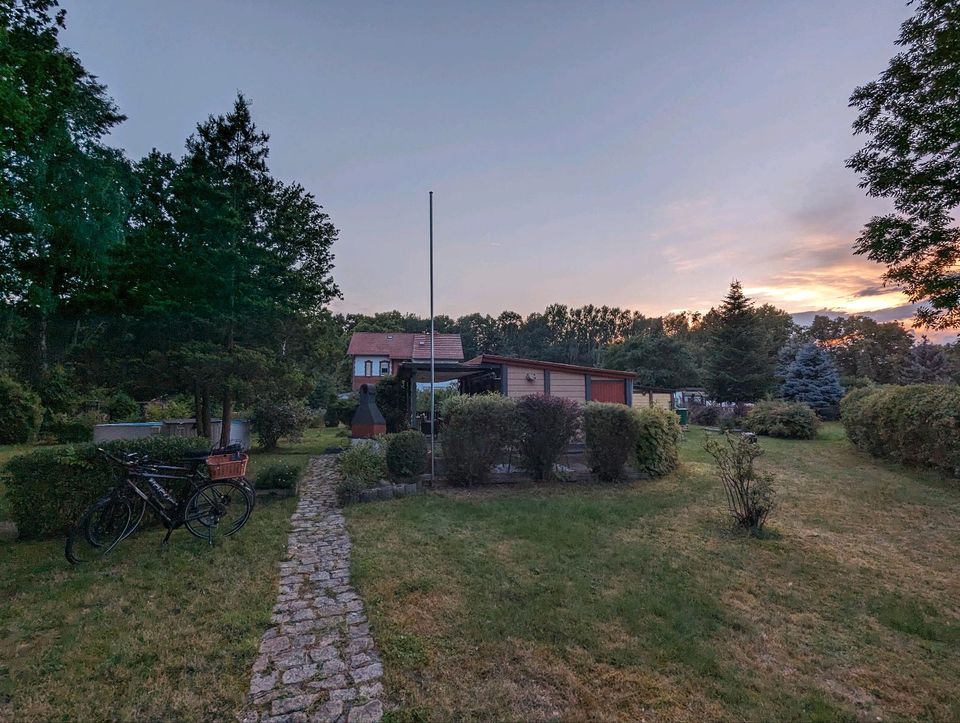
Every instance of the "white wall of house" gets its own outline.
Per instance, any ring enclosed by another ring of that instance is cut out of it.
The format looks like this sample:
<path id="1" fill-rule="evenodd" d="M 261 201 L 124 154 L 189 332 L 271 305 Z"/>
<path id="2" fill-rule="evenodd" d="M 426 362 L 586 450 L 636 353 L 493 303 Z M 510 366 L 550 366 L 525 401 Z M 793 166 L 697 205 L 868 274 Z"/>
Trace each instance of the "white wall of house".
<path id="1" fill-rule="evenodd" d="M 353 376 L 381 376 L 380 366 L 381 362 L 385 362 L 389 365 L 390 361 L 388 356 L 354 356 Z M 372 374 L 367 374 L 365 368 L 367 360 L 371 362 L 372 370 Z M 386 375 L 390 373 L 389 366 Z"/>

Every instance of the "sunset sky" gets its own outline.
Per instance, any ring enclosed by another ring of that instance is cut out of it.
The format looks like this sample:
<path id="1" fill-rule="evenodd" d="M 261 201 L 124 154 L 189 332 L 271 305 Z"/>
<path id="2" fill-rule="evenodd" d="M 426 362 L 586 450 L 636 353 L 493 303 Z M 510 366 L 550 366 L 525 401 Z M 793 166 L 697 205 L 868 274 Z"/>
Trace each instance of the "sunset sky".
<path id="1" fill-rule="evenodd" d="M 365 3 L 109 0 L 65 0 L 69 25 L 63 39 L 106 84 L 128 119 L 110 139 L 135 159 L 155 147 L 178 154 L 198 119 L 228 110 L 238 89 L 252 99 L 255 119 L 271 136 L 271 169 L 281 178 L 300 181 L 318 197 L 340 230 L 335 276 L 343 291 L 342 311 L 427 311 L 427 190 L 435 191 L 437 313 L 535 311 L 550 303 L 619 305 L 651 314 L 713 306 L 736 277 L 752 297 L 798 313 L 824 309 L 877 313 L 883 319 L 909 317 L 904 296 L 880 285 L 881 268 L 850 253 L 862 222 L 887 206 L 865 197 L 843 162 L 861 143 L 851 135 L 848 97 L 855 86 L 875 78 L 895 51 L 894 40 L 910 10 L 902 0 L 807 0 L 803 2 L 441 2 Z"/>

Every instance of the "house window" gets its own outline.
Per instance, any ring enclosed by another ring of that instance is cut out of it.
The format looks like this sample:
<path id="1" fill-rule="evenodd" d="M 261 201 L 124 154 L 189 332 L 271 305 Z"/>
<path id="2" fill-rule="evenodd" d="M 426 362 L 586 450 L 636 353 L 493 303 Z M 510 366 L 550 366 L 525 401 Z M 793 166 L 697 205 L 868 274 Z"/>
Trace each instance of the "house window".
<path id="1" fill-rule="evenodd" d="M 373 362 L 370 360 L 366 360 L 364 363 L 364 376 L 373 376 Z"/>
<path id="2" fill-rule="evenodd" d="M 391 370 L 390 367 L 390 360 L 380 360 L 380 376 L 390 375 Z"/>

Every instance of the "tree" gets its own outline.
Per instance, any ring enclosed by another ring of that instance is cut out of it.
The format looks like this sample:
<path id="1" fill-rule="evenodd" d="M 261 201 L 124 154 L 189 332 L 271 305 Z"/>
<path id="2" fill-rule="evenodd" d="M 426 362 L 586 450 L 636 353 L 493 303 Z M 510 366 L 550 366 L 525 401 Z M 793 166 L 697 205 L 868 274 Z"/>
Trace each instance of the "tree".
<path id="1" fill-rule="evenodd" d="M 608 368 L 630 371 L 637 373 L 637 382 L 644 387 L 661 387 L 673 389 L 699 385 L 699 377 L 693 355 L 684 343 L 675 337 L 669 337 L 662 334 L 633 335 L 621 343 L 607 347 L 603 356 L 603 365 Z"/>
<path id="2" fill-rule="evenodd" d="M 763 322 L 756 313 L 751 300 L 744 295 L 739 281 L 734 281 L 720 308 L 711 310 L 704 383 L 708 396 L 717 401 L 726 402 L 752 402 L 762 397 L 773 384 L 773 361 L 768 349 L 769 338 Z"/>
<path id="3" fill-rule="evenodd" d="M 385 376 L 378 381 L 375 388 L 375 398 L 376 404 L 384 416 L 388 433 L 395 433 L 406 429 L 408 425 L 408 398 L 401 380 L 393 376 Z"/>
<path id="4" fill-rule="evenodd" d="M 901 371 L 901 382 L 907 384 L 948 384 L 952 382 L 952 377 L 956 370 L 941 346 L 930 343 L 925 336 L 921 342 L 913 347 Z"/>
<path id="5" fill-rule="evenodd" d="M 814 343 L 810 342 L 799 348 L 793 361 L 787 369 L 784 382 L 779 395 L 786 400 L 805 403 L 815 411 L 822 419 L 836 419 L 838 403 L 843 395 L 843 391 L 835 365 L 827 352 Z"/>
<path id="6" fill-rule="evenodd" d="M 4 106 L 0 134 L 0 293 L 0 297 L 26 314 L 36 335 L 35 362 L 27 366 L 45 374 L 49 364 L 48 332 L 51 318 L 66 304 L 78 304 L 86 294 L 98 289 L 104 278 L 107 250 L 121 242 L 126 212 L 127 167 L 121 153 L 102 144 L 102 138 L 123 118 L 101 84 L 86 71 L 76 56 L 59 45 L 59 33 L 65 26 L 65 14 L 53 0 L 0 0 L 0 97 Z"/>
<path id="7" fill-rule="evenodd" d="M 913 344 L 913 336 L 898 322 L 880 323 L 868 317 L 855 315 L 831 319 L 825 316 L 816 316 L 809 330 L 811 338 L 829 351 L 846 386 L 852 386 L 855 379 L 868 379 L 881 384 L 897 383 L 903 366 Z"/>
<path id="8" fill-rule="evenodd" d="M 960 125 L 956 120 L 960 112 L 960 6 L 953 0 L 918 0 L 914 15 L 903 24 L 897 43 L 902 48 L 878 79 L 855 89 L 849 103 L 860 112 L 853 125 L 854 133 L 870 136 L 863 147 L 847 161 L 848 167 L 860 174 L 860 185 L 871 196 L 892 199 L 896 212 L 871 218 L 858 239 L 854 251 L 886 266 L 885 281 L 904 289 L 912 302 L 927 302 L 916 312 L 919 323 L 934 328 L 945 329 L 960 326 L 960 231 L 952 217 L 960 201 Z"/>

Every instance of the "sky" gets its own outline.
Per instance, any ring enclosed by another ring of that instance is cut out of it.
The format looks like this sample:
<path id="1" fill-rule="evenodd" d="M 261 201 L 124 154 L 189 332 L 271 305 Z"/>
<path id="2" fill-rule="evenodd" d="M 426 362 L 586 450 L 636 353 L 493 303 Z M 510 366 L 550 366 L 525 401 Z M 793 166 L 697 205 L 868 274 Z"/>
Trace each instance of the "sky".
<path id="1" fill-rule="evenodd" d="M 853 88 L 878 76 L 896 50 L 894 41 L 910 10 L 902 0 L 599 2 L 352 2 L 204 0 L 61 0 L 69 15 L 63 40 L 105 84 L 127 118 L 109 140 L 136 159 L 154 147 L 179 155 L 198 121 L 229 110 L 238 90 L 252 100 L 255 121 L 271 136 L 270 170 L 281 179 L 300 182 L 316 196 L 339 229 L 334 276 L 344 296 L 334 307 L 342 312 L 428 311 L 428 191 L 434 191 L 436 311 L 454 316 L 469 312 L 536 311 L 551 303 L 614 305 L 653 315 L 685 309 L 706 310 L 717 303 L 735 278 L 757 302 L 769 302 L 808 319 L 810 311 L 873 312 L 885 320 L 910 316 L 905 296 L 881 285 L 881 267 L 850 252 L 859 230 L 870 216 L 888 210 L 885 200 L 867 199 L 844 162 L 862 143 L 849 129 L 856 113 L 846 105 Z"/>

